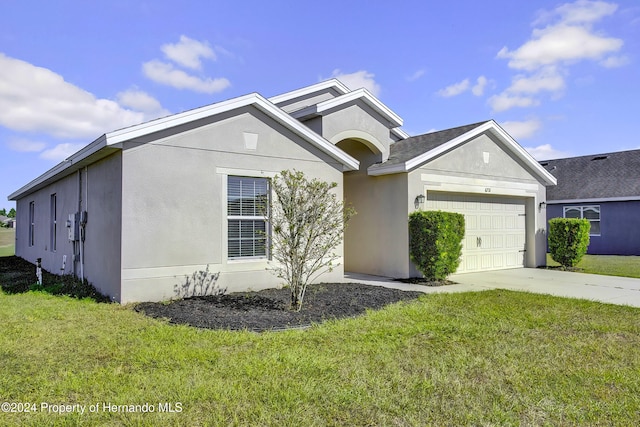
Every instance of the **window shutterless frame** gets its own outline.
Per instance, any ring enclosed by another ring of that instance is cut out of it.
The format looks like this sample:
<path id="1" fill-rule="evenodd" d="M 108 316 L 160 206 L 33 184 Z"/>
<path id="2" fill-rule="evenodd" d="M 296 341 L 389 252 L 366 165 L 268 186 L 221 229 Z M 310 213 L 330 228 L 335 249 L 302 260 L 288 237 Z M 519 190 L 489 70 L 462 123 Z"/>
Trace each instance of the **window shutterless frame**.
<path id="1" fill-rule="evenodd" d="M 227 176 L 227 227 L 228 259 L 266 259 L 268 255 L 268 226 L 266 217 L 269 206 L 269 180 L 264 178 L 233 176 Z"/>
<path id="2" fill-rule="evenodd" d="M 586 205 L 582 206 L 563 206 L 563 217 L 567 218 L 588 219 L 591 225 L 590 232 L 590 236 L 601 236 L 601 231 L 600 226 L 601 214 L 600 205 Z"/>
<path id="3" fill-rule="evenodd" d="M 57 248 L 57 194 L 55 193 L 51 195 L 50 202 L 50 216 L 51 220 L 50 229 L 50 248 L 52 252 L 56 252 Z"/>
<path id="4" fill-rule="evenodd" d="M 33 201 L 29 203 L 29 229 L 28 242 L 28 246 L 34 246 L 35 222 L 35 201 L 34 203 Z"/>

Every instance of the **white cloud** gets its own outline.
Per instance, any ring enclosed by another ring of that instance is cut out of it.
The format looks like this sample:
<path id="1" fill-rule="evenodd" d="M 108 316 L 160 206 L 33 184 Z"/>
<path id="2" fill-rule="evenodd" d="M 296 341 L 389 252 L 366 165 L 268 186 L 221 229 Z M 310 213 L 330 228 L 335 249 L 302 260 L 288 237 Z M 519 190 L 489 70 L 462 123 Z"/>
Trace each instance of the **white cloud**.
<path id="1" fill-rule="evenodd" d="M 85 144 L 69 143 L 61 143 L 50 149 L 44 150 L 40 155 L 40 157 L 49 160 L 58 162 L 63 160 L 67 158 L 71 155 L 75 153 L 85 146 Z"/>
<path id="2" fill-rule="evenodd" d="M 512 68 L 532 71 L 543 66 L 572 63 L 585 59 L 598 60 L 609 54 L 619 51 L 624 43 L 621 39 L 606 37 L 594 33 L 588 28 L 575 26 L 561 25 L 534 30 L 533 38 L 514 51 L 510 51 L 504 46 L 498 53 L 498 58 L 510 58 L 508 65 Z"/>
<path id="3" fill-rule="evenodd" d="M 534 22 L 534 24 L 543 24 L 553 20 L 554 18 L 559 17 L 561 22 L 569 24 L 588 24 L 599 20 L 604 17 L 612 14 L 617 10 L 618 6 L 613 3 L 607 3 L 603 1 L 578 0 L 573 3 L 568 3 L 560 5 L 554 10 L 550 12 L 543 12 L 540 19 Z"/>
<path id="4" fill-rule="evenodd" d="M 472 88 L 472 93 L 476 96 L 482 96 L 485 88 L 488 83 L 488 79 L 484 76 L 480 76 L 479 78 L 478 76 L 476 83 Z"/>
<path id="5" fill-rule="evenodd" d="M 172 114 L 161 106 L 160 102 L 145 92 L 135 88 L 132 88 L 117 94 L 116 98 L 121 105 L 143 112 L 145 116 L 145 120 L 148 120 Z"/>
<path id="6" fill-rule="evenodd" d="M 407 81 L 412 82 L 417 80 L 422 77 L 425 73 L 425 71 L 424 69 L 420 69 L 415 72 L 410 76 L 406 78 Z"/>
<path id="7" fill-rule="evenodd" d="M 37 141 L 33 141 L 28 139 L 22 138 L 11 138 L 7 143 L 7 147 L 11 150 L 21 152 L 40 152 L 46 147 L 46 143 Z"/>
<path id="8" fill-rule="evenodd" d="M 606 68 L 616 68 L 621 67 L 630 63 L 630 59 L 626 56 L 622 55 L 624 56 L 611 56 L 599 62 L 599 64 Z"/>
<path id="9" fill-rule="evenodd" d="M 470 83 L 468 78 L 464 80 L 446 87 L 438 91 L 437 94 L 442 97 L 451 97 L 456 96 L 464 92 L 469 89 Z"/>
<path id="10" fill-rule="evenodd" d="M 497 58 L 509 59 L 508 67 L 526 72 L 514 77 L 510 86 L 500 94 L 491 98 L 489 102 L 495 111 L 502 111 L 515 107 L 527 107 L 539 105 L 540 101 L 531 96 L 543 92 L 548 92 L 554 97 L 561 96 L 566 86 L 564 77 L 572 64 L 585 60 L 595 61 L 607 68 L 625 65 L 629 60 L 626 56 L 618 54 L 624 43 L 621 39 L 607 36 L 593 29 L 593 24 L 616 11 L 618 5 L 601 1 L 578 0 L 572 3 L 563 4 L 551 11 L 546 11 L 534 22 L 534 26 L 546 26 L 533 29 L 531 38 L 513 51 L 504 46 L 498 53 Z"/>
<path id="11" fill-rule="evenodd" d="M 13 130 L 39 132 L 62 138 L 94 138 L 105 132 L 142 122 L 145 118 L 143 113 L 124 108 L 114 101 L 103 99 L 98 99 L 92 94 L 64 80 L 62 76 L 46 68 L 38 67 L 24 61 L 12 58 L 0 53 L 0 125 Z"/>
<path id="12" fill-rule="evenodd" d="M 537 100 L 531 97 L 515 95 L 509 93 L 505 91 L 501 94 L 492 96 L 488 101 L 489 105 L 492 107 L 493 111 L 498 112 L 505 111 L 512 108 L 517 107 L 531 107 L 536 106 L 540 104 L 539 100 Z"/>
<path id="13" fill-rule="evenodd" d="M 354 90 L 361 88 L 365 88 L 375 96 L 379 96 L 381 89 L 379 84 L 374 81 L 375 74 L 362 70 L 350 74 L 342 73 L 339 69 L 335 69 L 333 72 L 331 77 L 337 79 L 347 86 L 349 89 Z"/>
<path id="14" fill-rule="evenodd" d="M 188 89 L 197 92 L 210 94 L 219 92 L 230 86 L 230 82 L 225 78 L 218 78 L 214 79 L 208 78 L 200 78 L 189 74 L 181 70 L 176 69 L 172 64 L 163 62 L 156 60 L 152 60 L 143 64 L 143 73 L 152 80 L 158 83 L 167 85 L 179 89 Z"/>
<path id="15" fill-rule="evenodd" d="M 537 131 L 541 128 L 542 124 L 538 119 L 533 119 L 525 121 L 507 121 L 500 124 L 514 139 L 519 140 L 531 138 Z"/>
<path id="16" fill-rule="evenodd" d="M 549 144 L 544 144 L 536 147 L 523 147 L 537 160 L 546 160 L 560 158 L 568 157 L 572 154 L 554 148 Z"/>
<path id="17" fill-rule="evenodd" d="M 563 77 L 552 67 L 548 67 L 535 74 L 529 76 L 523 75 L 519 75 L 514 78 L 511 85 L 508 89 L 509 93 L 530 94 L 535 94 L 544 91 L 556 93 L 562 91 L 565 87 L 565 83 Z"/>
<path id="18" fill-rule="evenodd" d="M 202 68 L 201 58 L 206 59 L 216 60 L 217 57 L 214 51 L 206 41 L 197 41 L 181 34 L 179 43 L 171 44 L 166 44 L 161 47 L 161 49 L 167 58 L 184 67 L 199 70 Z"/>

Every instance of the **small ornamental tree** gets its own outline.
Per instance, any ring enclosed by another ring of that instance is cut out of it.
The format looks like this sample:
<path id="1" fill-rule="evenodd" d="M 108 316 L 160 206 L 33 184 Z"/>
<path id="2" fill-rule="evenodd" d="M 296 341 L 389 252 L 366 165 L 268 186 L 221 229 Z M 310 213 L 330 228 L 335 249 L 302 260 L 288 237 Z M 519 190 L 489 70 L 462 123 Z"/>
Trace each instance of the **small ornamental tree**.
<path id="1" fill-rule="evenodd" d="M 410 258 L 416 264 L 416 268 L 424 275 L 427 280 L 443 280 L 451 274 L 455 272 L 459 265 L 465 228 L 464 216 L 462 214 L 438 211 L 414 211 L 409 217 Z"/>
<path id="2" fill-rule="evenodd" d="M 564 267 L 573 267 L 578 264 L 587 251 L 590 240 L 589 234 L 590 228 L 590 222 L 586 219 L 564 218 L 554 218 L 549 220 L 549 228 L 548 232 L 549 246 L 549 251 L 553 260 L 559 263 Z"/>
<path id="3" fill-rule="evenodd" d="M 271 181 L 275 199 L 267 216 L 272 232 L 270 244 L 272 258 L 276 261 L 273 267 L 274 274 L 285 280 L 291 291 L 291 309 L 297 311 L 301 309 L 307 285 L 320 275 L 328 271 L 332 271 L 333 262 L 340 257 L 332 251 L 342 242 L 346 222 L 356 213 L 353 209 L 345 207 L 331 190 L 337 187 L 337 183 L 328 183 L 316 179 L 308 180 L 303 173 L 295 170 L 282 172 Z"/>

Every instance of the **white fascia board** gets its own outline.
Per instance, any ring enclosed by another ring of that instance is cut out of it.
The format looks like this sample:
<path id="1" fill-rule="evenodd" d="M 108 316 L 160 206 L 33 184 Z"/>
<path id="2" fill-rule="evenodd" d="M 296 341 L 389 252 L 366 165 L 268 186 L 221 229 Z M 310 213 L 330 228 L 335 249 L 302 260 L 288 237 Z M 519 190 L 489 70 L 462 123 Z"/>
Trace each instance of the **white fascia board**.
<path id="1" fill-rule="evenodd" d="M 345 170 L 359 170 L 359 161 L 349 155 L 328 141 L 294 118 L 289 115 L 272 103 L 263 97 L 256 94 L 257 101 L 255 103 L 256 107 L 275 118 L 281 123 L 299 135 L 306 139 L 318 148 L 325 152 L 335 159 L 339 161 L 345 166 Z"/>
<path id="2" fill-rule="evenodd" d="M 275 104 L 278 104 L 293 99 L 304 96 L 327 89 L 333 88 L 342 93 L 345 94 L 349 92 L 349 90 L 343 83 L 336 79 L 330 79 L 310 86 L 305 87 L 279 95 L 271 97 L 267 100 Z"/>
<path id="3" fill-rule="evenodd" d="M 33 180 L 8 196 L 8 200 L 16 200 L 32 190 L 32 189 L 61 174 L 83 160 L 102 149 L 106 146 L 106 140 L 105 135 L 103 135 L 69 157 Z"/>
<path id="4" fill-rule="evenodd" d="M 494 121 L 491 120 L 453 139 L 448 142 L 403 163 L 393 165 L 389 167 L 380 167 L 369 173 L 371 175 L 379 175 L 403 172 L 409 171 L 450 150 L 451 150 L 465 142 L 478 136 L 487 131 L 491 131 L 495 135 L 510 148 L 513 153 L 533 169 L 543 181 L 547 185 L 556 185 L 557 181 L 555 177 L 547 171 L 525 150 L 512 138 Z"/>
<path id="5" fill-rule="evenodd" d="M 520 159 L 530 166 L 542 179 L 546 185 L 557 185 L 557 179 L 536 161 L 530 154 L 512 138 L 508 133 L 493 120 L 487 123 L 492 125 L 492 131 L 500 137 L 502 141 L 506 143 Z"/>
<path id="6" fill-rule="evenodd" d="M 406 166 L 408 171 L 452 149 L 465 142 L 478 136 L 487 131 L 491 131 L 495 135 L 519 158 L 534 170 L 546 185 L 557 185 L 557 179 L 547 171 L 525 150 L 512 138 L 494 121 L 490 120 L 466 133 L 457 137 L 446 143 L 439 146 L 434 149 L 407 161 Z"/>
<path id="7" fill-rule="evenodd" d="M 368 175 L 373 176 L 377 176 L 397 173 L 408 172 L 409 170 L 406 165 L 406 161 L 401 163 L 399 163 L 388 165 L 380 165 L 374 169 L 368 168 Z"/>
<path id="8" fill-rule="evenodd" d="M 108 145 L 114 145 L 152 133 L 164 130 L 187 123 L 248 106 L 255 106 L 308 141 L 340 162 L 350 170 L 358 170 L 359 162 L 296 120 L 262 96 L 256 93 L 247 95 L 214 104 L 128 128 L 113 132 L 106 135 Z"/>
<path id="9" fill-rule="evenodd" d="M 326 111 L 356 100 L 362 100 L 370 106 L 381 115 L 391 122 L 392 126 L 397 127 L 402 126 L 403 122 L 402 118 L 395 113 L 365 89 L 362 88 L 329 100 L 321 102 L 315 105 L 316 113 L 321 114 Z"/>
<path id="10" fill-rule="evenodd" d="M 640 201 L 640 195 L 638 196 L 626 196 L 603 198 L 596 198 L 574 199 L 552 200 L 546 200 L 546 204 L 564 204 L 587 203 L 598 203 L 613 202 L 636 201 Z"/>
<path id="11" fill-rule="evenodd" d="M 491 128 L 491 122 L 488 122 L 475 128 L 470 131 L 455 138 L 439 146 L 416 157 L 405 162 L 407 170 L 410 170 L 444 153 L 481 134 Z"/>
<path id="12" fill-rule="evenodd" d="M 398 127 L 396 128 L 391 129 L 391 132 L 395 133 L 395 134 L 403 139 L 407 139 L 411 137 L 409 134 L 402 129 Z"/>
<path id="13" fill-rule="evenodd" d="M 167 129 L 197 120 L 253 104 L 261 96 L 256 93 L 246 95 L 180 113 L 147 122 L 122 129 L 106 134 L 107 141 L 107 145 L 115 145 L 136 138 Z"/>
<path id="14" fill-rule="evenodd" d="M 120 144 L 126 141 L 211 116 L 247 106 L 254 105 L 308 141 L 315 146 L 343 164 L 345 170 L 359 170 L 359 161 L 344 152 L 299 122 L 257 93 L 254 93 L 229 100 L 133 126 L 105 134 L 73 155 L 10 195 L 8 200 L 14 200 L 39 185 L 70 168 L 74 165 L 106 147 L 121 148 Z"/>

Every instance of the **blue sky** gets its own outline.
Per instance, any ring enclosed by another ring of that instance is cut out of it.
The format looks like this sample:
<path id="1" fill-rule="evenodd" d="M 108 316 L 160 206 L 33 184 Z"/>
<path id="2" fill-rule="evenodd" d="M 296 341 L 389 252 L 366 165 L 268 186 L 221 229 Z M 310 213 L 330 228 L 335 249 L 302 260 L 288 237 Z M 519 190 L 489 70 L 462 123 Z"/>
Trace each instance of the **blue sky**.
<path id="1" fill-rule="evenodd" d="M 637 0 L 564 2 L 544 0 L 520 3 L 512 0 L 466 1 L 325 1 L 321 2 L 259 1 L 216 2 L 204 1 L 64 1 L 0 0 L 0 194 L 4 199 L 0 207 L 14 207 L 5 197 L 107 131 L 256 91 L 268 97 L 336 76 L 351 88 L 366 87 L 405 120 L 403 129 L 413 135 L 493 118 L 537 158 L 544 159 L 640 148 L 640 4 Z"/>

